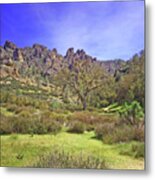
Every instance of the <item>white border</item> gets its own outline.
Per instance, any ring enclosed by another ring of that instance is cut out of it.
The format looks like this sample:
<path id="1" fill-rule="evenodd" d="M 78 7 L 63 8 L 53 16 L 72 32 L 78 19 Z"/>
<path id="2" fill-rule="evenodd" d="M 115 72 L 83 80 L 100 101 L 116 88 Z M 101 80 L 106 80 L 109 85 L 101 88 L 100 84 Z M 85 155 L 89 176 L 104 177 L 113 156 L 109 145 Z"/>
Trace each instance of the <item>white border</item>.
<path id="1" fill-rule="evenodd" d="M 37 180 L 42 180 L 44 179 L 57 180 L 61 179 L 65 180 L 83 180 L 81 179 L 88 180 L 97 179 L 101 180 L 106 179 L 110 180 L 114 179 L 123 180 L 145 180 L 154 179 L 155 177 L 155 119 L 155 80 L 152 78 L 155 77 L 155 51 L 154 53 L 155 45 L 155 30 L 155 0 L 146 0 L 146 21 L 147 19 L 146 28 L 146 122 L 147 126 L 146 129 L 146 144 L 147 146 L 146 151 L 147 155 L 146 162 L 147 167 L 146 171 L 108 171 L 86 170 L 65 170 L 43 169 L 30 169 L 18 168 L 20 169 L 14 168 L 0 168 L 0 176 L 1 180 L 26 180 L 30 179 Z M 32 2 L 31 0 L 1 0 L 0 3 L 7 3 L 28 2 Z M 42 0 L 33 0 L 33 2 L 47 2 Z M 48 0 L 48 2 L 52 2 L 51 0 Z M 60 2 L 64 1 L 66 0 L 62 0 Z M 77 1 L 73 0 L 71 1 Z M 93 0 L 88 0 L 91 1 Z"/>

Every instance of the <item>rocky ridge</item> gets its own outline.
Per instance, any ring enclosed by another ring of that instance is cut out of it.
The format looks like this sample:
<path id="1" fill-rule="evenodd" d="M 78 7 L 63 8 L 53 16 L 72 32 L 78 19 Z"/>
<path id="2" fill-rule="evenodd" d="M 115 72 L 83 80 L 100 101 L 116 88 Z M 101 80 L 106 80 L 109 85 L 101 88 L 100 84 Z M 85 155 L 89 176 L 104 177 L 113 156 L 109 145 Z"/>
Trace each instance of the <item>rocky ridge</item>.
<path id="1" fill-rule="evenodd" d="M 116 70 L 120 69 L 120 68 L 124 63 L 125 65 L 125 61 L 121 60 L 99 61 L 98 59 L 87 54 L 86 53 L 83 49 L 79 50 L 79 49 L 75 52 L 74 53 L 74 48 L 69 48 L 67 51 L 65 56 L 62 56 L 62 55 L 58 53 L 56 47 L 51 50 L 50 50 L 45 46 L 39 44 L 35 44 L 31 47 L 20 48 L 18 47 L 13 43 L 9 41 L 6 41 L 4 45 L 5 46 L 0 46 L 0 63 L 1 77 L 4 77 L 10 75 L 19 76 L 19 65 L 20 67 L 20 71 L 28 69 L 32 68 L 36 69 L 37 72 L 42 74 L 43 76 L 47 76 L 52 74 L 56 72 L 65 65 L 66 66 L 71 67 L 74 62 L 77 61 L 87 60 L 90 63 L 98 63 L 106 69 L 109 73 L 114 74 Z"/>

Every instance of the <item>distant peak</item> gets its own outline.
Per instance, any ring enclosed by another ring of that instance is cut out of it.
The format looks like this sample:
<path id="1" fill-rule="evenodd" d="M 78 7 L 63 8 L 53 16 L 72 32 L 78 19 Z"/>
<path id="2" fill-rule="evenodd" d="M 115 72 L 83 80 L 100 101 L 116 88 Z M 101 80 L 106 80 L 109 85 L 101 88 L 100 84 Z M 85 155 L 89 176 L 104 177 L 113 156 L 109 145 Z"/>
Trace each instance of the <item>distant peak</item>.
<path id="1" fill-rule="evenodd" d="M 35 43 L 35 45 L 34 43 L 32 47 L 36 49 L 41 49 L 42 50 L 47 49 L 47 47 L 37 43 Z"/>
<path id="2" fill-rule="evenodd" d="M 66 56 L 64 57 L 68 57 L 73 55 L 74 53 L 74 48 L 72 47 L 68 49 L 66 53 Z"/>
<path id="3" fill-rule="evenodd" d="M 4 45 L 4 49 L 6 49 L 8 48 L 14 50 L 18 47 L 12 42 L 7 40 L 6 41 Z"/>
<path id="4" fill-rule="evenodd" d="M 57 50 L 58 49 L 54 48 L 52 50 L 53 53 L 57 54 Z"/>
<path id="5" fill-rule="evenodd" d="M 84 50 L 82 48 L 81 50 L 79 49 L 75 52 L 79 55 L 82 54 L 86 54 Z"/>

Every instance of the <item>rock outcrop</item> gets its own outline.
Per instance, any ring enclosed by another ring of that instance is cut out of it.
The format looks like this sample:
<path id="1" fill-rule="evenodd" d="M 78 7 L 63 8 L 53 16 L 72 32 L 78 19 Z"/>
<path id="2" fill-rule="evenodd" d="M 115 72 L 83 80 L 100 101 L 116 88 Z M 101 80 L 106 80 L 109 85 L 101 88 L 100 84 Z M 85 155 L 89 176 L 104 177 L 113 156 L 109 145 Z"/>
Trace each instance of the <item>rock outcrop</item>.
<path id="1" fill-rule="evenodd" d="M 92 57 L 86 53 L 83 49 L 78 49 L 76 52 L 73 47 L 69 48 L 67 51 L 65 57 L 60 54 L 59 54 L 56 48 L 50 49 L 52 50 L 49 49 L 45 46 L 39 44 L 35 44 L 31 47 L 19 48 L 13 43 L 9 41 L 6 41 L 3 47 L 1 45 L 0 48 L 0 62 L 2 73 L 0 73 L 6 76 L 7 74 L 8 70 L 10 72 L 14 72 L 13 68 L 15 68 L 16 66 L 16 73 L 13 73 L 19 76 L 18 72 L 18 68 L 20 68 L 20 72 L 30 72 L 35 75 L 36 73 L 40 73 L 44 76 L 49 76 L 57 72 L 62 68 L 64 67 L 64 66 L 69 68 L 70 70 L 76 60 L 77 64 L 79 60 L 80 61 L 86 60 L 89 63 L 94 63 L 92 62 L 98 63 L 106 69 L 109 73 L 114 74 L 116 70 L 120 69 L 120 67 L 126 62 L 122 60 L 101 61 L 97 60 L 97 58 L 96 57 Z M 18 64 L 18 67 L 15 65 Z M 10 67 L 9 69 L 7 68 Z"/>

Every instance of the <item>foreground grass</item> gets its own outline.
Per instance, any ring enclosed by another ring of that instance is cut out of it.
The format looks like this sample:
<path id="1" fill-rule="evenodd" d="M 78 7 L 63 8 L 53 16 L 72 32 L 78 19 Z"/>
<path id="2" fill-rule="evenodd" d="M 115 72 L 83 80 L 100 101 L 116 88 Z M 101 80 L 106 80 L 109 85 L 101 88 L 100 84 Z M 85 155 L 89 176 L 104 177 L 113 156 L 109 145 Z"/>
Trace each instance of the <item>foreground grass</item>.
<path id="1" fill-rule="evenodd" d="M 45 135 L 9 135 L 1 136 L 1 166 L 14 166 L 18 167 L 31 166 L 38 160 L 41 155 L 45 155 L 50 153 L 53 147 L 59 147 L 70 153 L 75 155 L 79 153 L 88 154 L 92 154 L 97 157 L 101 159 L 105 160 L 106 166 L 110 169 L 144 169 L 144 159 L 136 159 L 132 156 L 122 155 L 119 153 L 124 149 L 128 148 L 135 142 L 119 144 L 111 145 L 104 144 L 100 141 L 96 140 L 93 132 L 87 132 L 83 134 L 73 134 L 62 132 L 56 135 L 49 135 L 51 134 Z"/>

